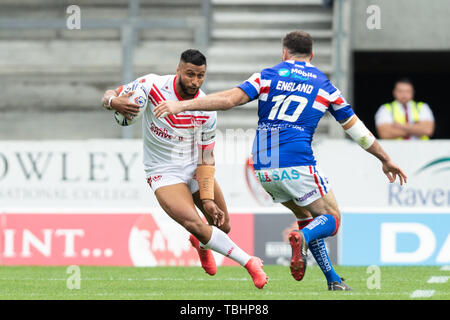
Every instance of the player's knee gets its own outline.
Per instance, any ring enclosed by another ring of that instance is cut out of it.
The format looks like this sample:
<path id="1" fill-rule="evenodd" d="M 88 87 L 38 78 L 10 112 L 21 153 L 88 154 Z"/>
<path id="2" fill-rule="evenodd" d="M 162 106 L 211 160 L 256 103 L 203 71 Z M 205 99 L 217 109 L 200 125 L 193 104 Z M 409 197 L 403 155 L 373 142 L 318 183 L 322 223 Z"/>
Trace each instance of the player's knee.
<path id="1" fill-rule="evenodd" d="M 332 235 L 333 236 L 338 232 L 341 222 L 341 216 L 339 211 L 337 211 L 333 213 L 329 213 L 335 218 L 336 223 L 336 227 L 335 230 Z"/>
<path id="2" fill-rule="evenodd" d="M 333 211 L 329 213 L 332 215 L 333 215 L 337 222 L 340 222 L 341 218 L 340 212 L 337 210 L 333 210 Z"/>

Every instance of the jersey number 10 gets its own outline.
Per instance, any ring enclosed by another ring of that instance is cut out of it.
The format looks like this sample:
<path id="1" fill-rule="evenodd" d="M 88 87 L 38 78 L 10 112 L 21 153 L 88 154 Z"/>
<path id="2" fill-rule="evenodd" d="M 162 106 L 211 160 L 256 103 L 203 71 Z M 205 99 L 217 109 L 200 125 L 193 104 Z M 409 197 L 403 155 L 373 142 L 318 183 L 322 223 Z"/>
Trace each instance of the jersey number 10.
<path id="1" fill-rule="evenodd" d="M 271 101 L 276 103 L 272 108 L 270 113 L 268 117 L 269 120 L 273 120 L 277 117 L 278 120 L 282 120 L 290 122 L 295 122 L 303 111 L 306 106 L 308 102 L 307 98 L 295 95 L 291 95 L 286 98 L 286 95 L 279 95 L 273 97 Z M 292 115 L 287 115 L 286 112 L 291 102 L 295 102 L 299 104 L 298 105 Z M 278 112 L 278 117 L 277 115 Z"/>

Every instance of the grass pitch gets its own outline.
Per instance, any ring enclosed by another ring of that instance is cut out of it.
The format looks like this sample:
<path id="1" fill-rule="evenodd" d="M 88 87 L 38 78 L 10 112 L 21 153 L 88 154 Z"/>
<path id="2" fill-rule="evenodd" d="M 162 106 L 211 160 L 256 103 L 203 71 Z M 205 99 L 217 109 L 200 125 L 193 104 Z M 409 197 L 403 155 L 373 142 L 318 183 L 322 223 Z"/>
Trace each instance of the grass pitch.
<path id="1" fill-rule="evenodd" d="M 385 300 L 426 299 L 450 300 L 450 269 L 438 267 L 381 267 L 380 289 L 368 289 L 367 281 L 373 274 L 367 272 L 367 267 L 352 267 L 336 266 L 336 270 L 355 291 L 349 292 L 329 292 L 323 274 L 317 266 L 308 267 L 305 278 L 299 283 L 291 277 L 288 266 L 265 266 L 264 269 L 269 277 L 269 282 L 262 291 L 255 288 L 246 270 L 240 267 L 219 267 L 216 276 L 209 276 L 199 267 L 157 267 L 149 268 L 127 267 L 80 267 L 80 286 L 77 290 L 72 273 L 67 273 L 67 267 L 8 267 L 2 266 L 0 270 L 0 299 L 14 300 L 19 299 L 82 299 L 104 299 L 210 300 L 233 300 L 237 299 L 268 300 L 293 300 L 306 299 L 310 300 L 325 299 L 341 300 L 366 299 L 372 300 L 381 299 Z M 68 283 L 75 285 L 74 289 L 68 289 Z"/>

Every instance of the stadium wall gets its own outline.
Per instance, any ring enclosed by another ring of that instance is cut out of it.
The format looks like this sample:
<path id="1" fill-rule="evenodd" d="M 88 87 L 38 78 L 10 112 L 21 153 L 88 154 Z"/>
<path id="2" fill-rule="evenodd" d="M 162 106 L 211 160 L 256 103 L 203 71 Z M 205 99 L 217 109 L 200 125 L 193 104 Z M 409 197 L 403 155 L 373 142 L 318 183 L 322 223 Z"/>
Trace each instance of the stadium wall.
<path id="1" fill-rule="evenodd" d="M 158 206 L 143 173 L 141 140 L 74 140 L 68 141 L 0 141 L 0 265 L 127 265 L 144 266 L 167 265 L 198 265 L 197 255 L 189 245 L 186 231 L 170 219 Z M 409 176 L 407 186 L 388 183 L 377 161 L 350 141 L 342 140 L 317 141 L 313 145 L 320 165 L 329 178 L 342 210 L 342 228 L 336 237 L 326 239 L 334 263 L 353 265 L 425 264 L 430 265 L 450 263 L 450 213 L 449 162 L 450 141 L 381 141 L 382 145 Z M 285 235 L 295 227 L 295 219 L 287 209 L 273 203 L 257 181 L 248 162 L 251 143 L 251 132 L 238 133 L 219 134 L 216 146 L 217 179 L 221 185 L 230 210 L 232 228 L 231 237 L 248 252 L 262 257 L 267 264 L 288 264 L 290 249 Z M 232 261 L 217 255 L 218 264 L 233 265 Z"/>
<path id="2" fill-rule="evenodd" d="M 435 0 L 431 1 L 415 0 L 398 0 L 394 1 L 386 0 L 351 0 L 352 13 L 351 16 L 351 45 L 353 50 L 385 51 L 412 50 L 423 50 L 427 51 L 446 50 L 450 50 L 450 35 L 446 30 L 450 30 L 450 21 L 447 14 L 450 10 L 450 2 L 446 0 Z M 375 14 L 379 14 L 380 20 L 380 28 L 367 28 L 367 22 Z M 373 9 L 373 5 L 379 8 L 380 9 Z"/>

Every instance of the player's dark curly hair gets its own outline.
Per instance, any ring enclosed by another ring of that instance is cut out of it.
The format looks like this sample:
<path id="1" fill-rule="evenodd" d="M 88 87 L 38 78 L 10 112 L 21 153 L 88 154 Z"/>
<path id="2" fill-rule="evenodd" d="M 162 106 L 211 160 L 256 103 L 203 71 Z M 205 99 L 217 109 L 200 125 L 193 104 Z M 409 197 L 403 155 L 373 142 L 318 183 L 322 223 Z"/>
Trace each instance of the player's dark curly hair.
<path id="1" fill-rule="evenodd" d="M 304 31 L 294 31 L 285 35 L 282 41 L 283 47 L 286 48 L 291 55 L 299 55 L 306 56 L 311 55 L 313 42 L 312 38 L 310 34 Z"/>
<path id="2" fill-rule="evenodd" d="M 198 66 L 205 65 L 206 65 L 206 58 L 199 50 L 193 49 L 188 49 L 181 54 L 180 60 L 186 63 L 190 63 Z"/>

